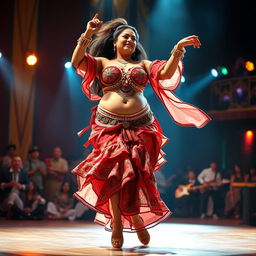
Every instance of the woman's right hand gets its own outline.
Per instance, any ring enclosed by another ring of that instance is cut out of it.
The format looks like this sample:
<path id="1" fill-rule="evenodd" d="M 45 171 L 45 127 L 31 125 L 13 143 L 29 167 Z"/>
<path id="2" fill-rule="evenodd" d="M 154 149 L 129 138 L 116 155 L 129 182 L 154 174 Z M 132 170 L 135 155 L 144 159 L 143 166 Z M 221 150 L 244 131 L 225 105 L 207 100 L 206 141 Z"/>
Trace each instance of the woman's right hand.
<path id="1" fill-rule="evenodd" d="M 103 21 L 101 21 L 98 19 L 99 15 L 100 14 L 96 13 L 93 18 L 93 19 L 88 22 L 87 25 L 86 29 L 86 33 L 90 33 L 88 34 L 92 35 L 98 32 L 100 29 L 103 23 Z"/>

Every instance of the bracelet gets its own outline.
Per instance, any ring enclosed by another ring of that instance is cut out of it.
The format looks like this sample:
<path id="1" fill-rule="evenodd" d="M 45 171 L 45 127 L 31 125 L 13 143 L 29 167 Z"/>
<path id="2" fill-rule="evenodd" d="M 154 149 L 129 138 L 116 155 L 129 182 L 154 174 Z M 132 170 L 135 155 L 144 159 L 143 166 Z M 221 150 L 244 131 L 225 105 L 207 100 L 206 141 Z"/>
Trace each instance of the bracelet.
<path id="1" fill-rule="evenodd" d="M 77 44 L 84 47 L 88 47 L 92 40 L 92 38 L 87 38 L 85 37 L 85 33 L 82 33 L 78 40 L 77 39 Z"/>
<path id="2" fill-rule="evenodd" d="M 185 50 L 181 50 L 177 49 L 176 45 L 171 52 L 170 54 L 173 55 L 174 58 L 183 59 L 184 57 L 184 55 L 186 52 L 185 48 L 182 48 Z"/>

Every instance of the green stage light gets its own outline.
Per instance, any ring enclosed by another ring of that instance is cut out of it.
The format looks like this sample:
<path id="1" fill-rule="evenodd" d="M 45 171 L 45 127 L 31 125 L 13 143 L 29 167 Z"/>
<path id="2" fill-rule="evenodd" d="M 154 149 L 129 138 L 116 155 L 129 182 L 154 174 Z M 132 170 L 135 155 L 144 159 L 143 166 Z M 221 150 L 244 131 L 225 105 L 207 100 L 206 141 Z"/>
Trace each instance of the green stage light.
<path id="1" fill-rule="evenodd" d="M 222 75 L 228 75 L 228 69 L 225 67 L 221 67 L 221 71 Z"/>

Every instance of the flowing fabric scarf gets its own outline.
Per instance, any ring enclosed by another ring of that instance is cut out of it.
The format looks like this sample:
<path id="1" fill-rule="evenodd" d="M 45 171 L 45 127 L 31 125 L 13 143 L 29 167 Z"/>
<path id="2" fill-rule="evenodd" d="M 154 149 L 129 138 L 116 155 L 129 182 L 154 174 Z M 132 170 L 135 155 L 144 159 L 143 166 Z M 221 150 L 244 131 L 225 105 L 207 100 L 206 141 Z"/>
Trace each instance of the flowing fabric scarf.
<path id="1" fill-rule="evenodd" d="M 154 91 L 160 100 L 167 110 L 172 119 L 178 124 L 182 126 L 194 126 L 198 128 L 201 128 L 207 124 L 211 119 L 207 114 L 198 108 L 190 104 L 184 102 L 176 96 L 174 94 L 172 91 L 178 87 L 180 83 L 183 70 L 183 63 L 180 61 L 176 70 L 172 77 L 170 79 L 160 80 L 158 79 L 159 74 L 164 67 L 167 61 L 163 60 L 156 60 L 151 63 L 150 67 L 149 78 L 150 83 Z M 93 86 L 96 75 L 96 61 L 94 57 L 86 53 L 86 57 L 80 63 L 77 69 L 77 74 L 83 77 L 82 86 L 83 91 L 90 100 L 99 100 L 102 98 L 100 96 L 90 93 L 93 91 L 91 87 Z M 91 127 L 89 126 L 84 129 L 77 134 L 81 135 Z M 89 72 L 85 72 L 86 68 Z"/>

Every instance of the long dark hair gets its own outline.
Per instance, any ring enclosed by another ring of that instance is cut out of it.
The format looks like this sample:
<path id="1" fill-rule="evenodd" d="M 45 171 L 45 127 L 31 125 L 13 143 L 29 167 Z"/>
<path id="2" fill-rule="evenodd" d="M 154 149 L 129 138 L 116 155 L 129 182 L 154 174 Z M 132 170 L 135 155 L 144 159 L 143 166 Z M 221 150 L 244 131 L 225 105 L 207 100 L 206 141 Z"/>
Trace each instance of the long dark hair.
<path id="1" fill-rule="evenodd" d="M 136 29 L 137 28 L 131 27 L 133 26 L 128 25 L 126 20 L 122 18 L 118 18 L 107 22 L 106 23 L 102 25 L 101 29 L 95 34 L 95 39 L 92 41 L 89 52 L 92 56 L 97 57 L 104 57 L 110 59 L 116 58 L 115 57 L 114 46 L 114 42 L 115 42 L 122 31 L 128 28 L 133 30 L 135 34 L 136 40 L 136 47 L 135 52 L 131 55 L 132 60 L 137 61 L 145 59 L 147 59 L 147 55 L 143 47 L 139 41 L 139 35 Z"/>
<path id="2" fill-rule="evenodd" d="M 147 59 L 147 55 L 143 47 L 139 41 L 139 35 L 137 30 L 133 27 L 128 25 L 127 21 L 122 18 L 116 18 L 118 19 L 111 20 L 102 25 L 101 29 L 96 33 L 94 38 L 90 46 L 89 52 L 92 56 L 97 57 L 104 57 L 110 60 L 115 58 L 116 56 L 114 49 L 114 43 L 122 32 L 124 30 L 128 28 L 132 29 L 134 31 L 136 39 L 136 48 L 134 52 L 131 57 L 132 60 L 137 61 Z M 103 94 L 101 87 L 100 82 L 96 77 L 93 83 L 90 88 L 90 92 L 93 94 L 98 94 L 101 98 Z"/>

